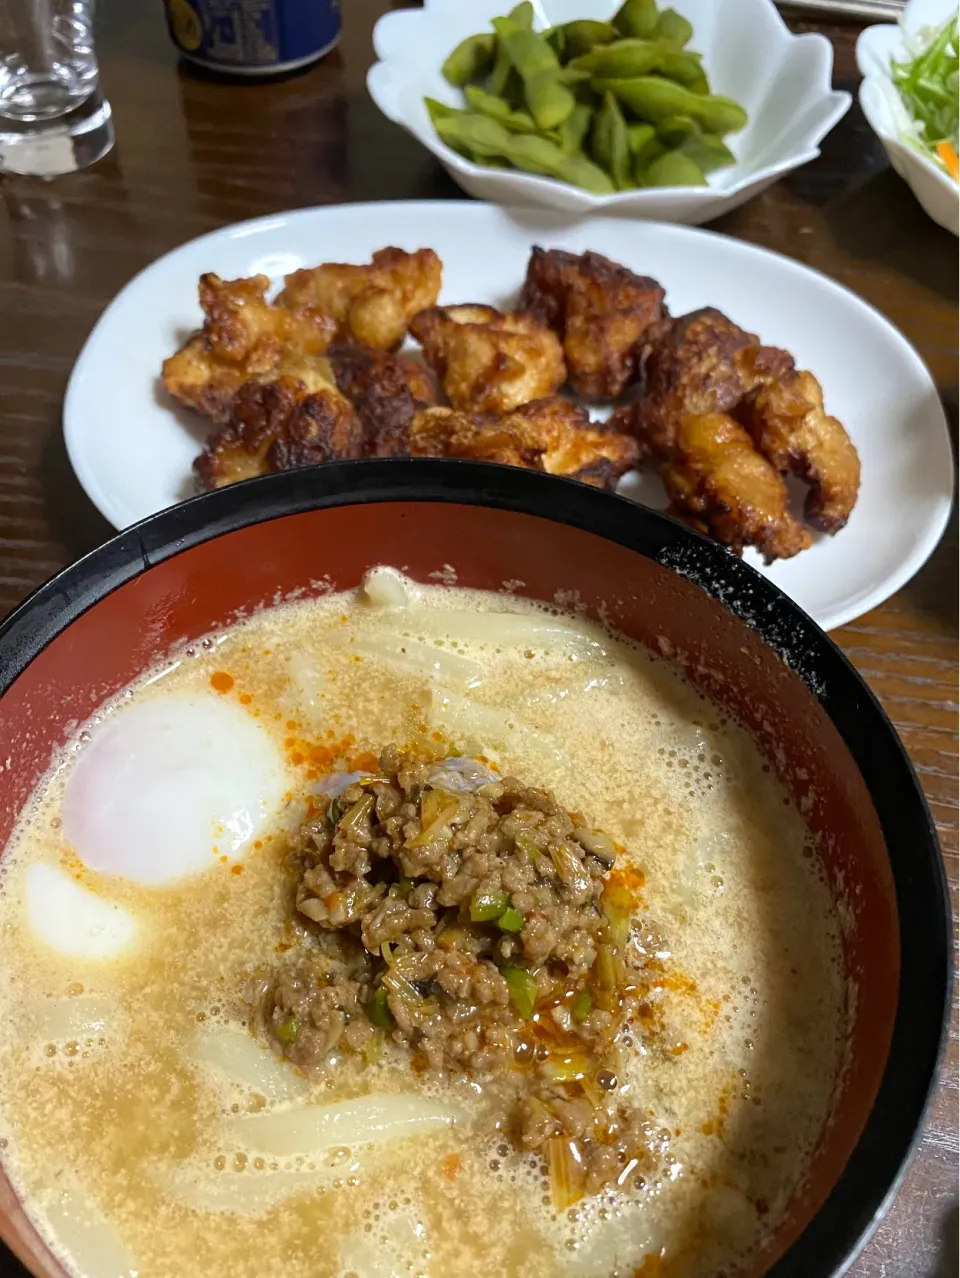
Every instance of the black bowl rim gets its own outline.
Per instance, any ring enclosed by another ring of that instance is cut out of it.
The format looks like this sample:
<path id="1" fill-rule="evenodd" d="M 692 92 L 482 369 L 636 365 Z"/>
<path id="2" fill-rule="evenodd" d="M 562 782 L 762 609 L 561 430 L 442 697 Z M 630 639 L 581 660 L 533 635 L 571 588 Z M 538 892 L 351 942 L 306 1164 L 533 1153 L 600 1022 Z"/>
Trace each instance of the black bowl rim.
<path id="1" fill-rule="evenodd" d="M 202 495 L 151 516 L 116 535 L 42 585 L 0 625 L 0 696 L 43 648 L 80 615 L 125 582 L 166 559 L 213 538 L 242 527 L 315 509 L 357 504 L 435 502 L 485 506 L 530 515 L 588 531 L 652 559 L 688 578 L 761 636 L 803 680 L 847 745 L 871 794 L 887 844 L 899 915 L 901 970 L 891 1047 L 875 1104 L 851 1157 L 824 1204 L 786 1253 L 768 1271 L 767 1278 L 803 1278 L 842 1274 L 866 1242 L 894 1197 L 922 1135 L 923 1121 L 938 1079 L 949 1023 L 952 976 L 952 915 L 937 834 L 914 769 L 891 722 L 859 674 L 829 637 L 772 582 L 713 542 L 663 514 L 592 487 L 535 472 L 485 463 L 443 460 L 388 459 L 333 463 L 264 477 Z"/>

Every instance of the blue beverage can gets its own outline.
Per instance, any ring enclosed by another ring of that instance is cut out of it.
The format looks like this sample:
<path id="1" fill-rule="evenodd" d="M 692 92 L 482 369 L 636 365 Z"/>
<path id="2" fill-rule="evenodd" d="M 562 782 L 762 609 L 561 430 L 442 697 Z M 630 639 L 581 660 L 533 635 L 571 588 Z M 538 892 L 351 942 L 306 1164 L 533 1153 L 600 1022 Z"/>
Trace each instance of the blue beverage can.
<path id="1" fill-rule="evenodd" d="M 320 58 L 337 44 L 340 34 L 340 0 L 163 0 L 171 39 L 184 57 L 210 69 L 247 76 L 270 75 L 302 67 Z"/>

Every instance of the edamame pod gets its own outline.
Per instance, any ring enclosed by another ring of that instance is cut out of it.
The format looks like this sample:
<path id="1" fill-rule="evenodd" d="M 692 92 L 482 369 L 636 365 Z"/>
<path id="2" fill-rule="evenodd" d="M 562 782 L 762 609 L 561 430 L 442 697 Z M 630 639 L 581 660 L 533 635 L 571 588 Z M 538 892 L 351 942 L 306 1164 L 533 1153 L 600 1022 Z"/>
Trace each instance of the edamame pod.
<path id="1" fill-rule="evenodd" d="M 589 19 L 570 21 L 559 28 L 555 28 L 563 33 L 563 50 L 557 52 L 560 57 L 572 58 L 586 53 L 596 46 L 609 44 L 617 39 L 617 30 L 612 24 Z"/>
<path id="2" fill-rule="evenodd" d="M 698 122 L 688 115 L 679 114 L 662 119 L 656 126 L 656 132 L 659 138 L 671 149 L 678 146 L 691 136 L 700 134 L 701 130 Z"/>
<path id="3" fill-rule="evenodd" d="M 582 154 L 565 152 L 554 142 L 534 134 L 512 134 L 497 121 L 482 115 L 470 113 L 459 113 L 455 115 L 439 117 L 436 124 L 438 134 L 451 148 L 478 159 L 491 160 L 504 159 L 520 170 L 553 177 L 598 194 L 611 194 L 615 188 L 606 174 Z"/>
<path id="4" fill-rule="evenodd" d="M 492 20 L 500 43 L 523 81 L 525 98 L 529 109 L 540 130 L 556 129 L 572 112 L 577 102 L 572 92 L 560 79 L 560 65 L 553 50 L 545 39 L 537 33 L 519 29 L 509 18 Z"/>
<path id="5" fill-rule="evenodd" d="M 633 158 L 633 174 L 636 187 L 641 187 L 645 185 L 645 178 L 646 170 L 653 161 L 667 153 L 667 148 L 654 136 L 645 145 L 641 147 Z"/>
<path id="6" fill-rule="evenodd" d="M 492 93 L 499 96 L 505 96 L 512 100 L 511 95 L 506 94 L 513 66 L 501 42 L 497 41 L 495 55 L 489 88 Z M 507 16 L 507 20 L 519 29 L 532 30 L 534 15 L 533 4 L 528 0 L 522 0 Z"/>
<path id="7" fill-rule="evenodd" d="M 736 157 L 719 136 L 699 132 L 688 137 L 676 149 L 694 161 L 701 170 L 706 174 L 736 163 Z"/>
<path id="8" fill-rule="evenodd" d="M 628 145 L 632 156 L 636 158 L 642 156 L 649 143 L 656 139 L 657 131 L 652 124 L 645 122 L 630 124 L 626 126 Z"/>
<path id="9" fill-rule="evenodd" d="M 648 164 L 642 175 L 642 185 L 648 187 L 703 186 L 707 184 L 704 174 L 691 158 L 679 151 L 675 150 L 665 153 Z"/>
<path id="10" fill-rule="evenodd" d="M 566 41 L 565 28 L 562 24 L 545 29 L 542 33 L 543 37 L 550 45 L 557 57 L 559 61 L 563 62 L 566 57 Z"/>
<path id="11" fill-rule="evenodd" d="M 669 8 L 664 10 L 659 14 L 653 34 L 657 38 L 668 40 L 678 48 L 683 48 L 693 35 L 693 28 L 690 22 L 675 10 Z"/>
<path id="12" fill-rule="evenodd" d="M 656 0 L 626 0 L 611 20 L 614 27 L 626 37 L 646 38 L 652 35 L 657 25 L 658 15 Z"/>
<path id="13" fill-rule="evenodd" d="M 686 115 L 697 121 L 706 132 L 722 135 L 740 130 L 747 123 L 747 114 L 737 102 L 723 96 L 698 94 L 665 78 L 654 76 L 641 76 L 630 78 L 603 79 L 593 80 L 593 86 L 600 92 L 612 91 L 638 118 L 657 123 L 671 116 Z"/>
<path id="14" fill-rule="evenodd" d="M 581 150 L 585 139 L 589 131 L 593 116 L 593 108 L 587 103 L 577 103 L 574 110 L 564 123 L 559 127 L 559 142 L 561 149 L 568 153 L 573 153 Z"/>
<path id="15" fill-rule="evenodd" d="M 662 121 L 657 127 L 657 135 L 667 148 L 679 151 L 694 161 L 705 174 L 735 163 L 735 156 L 717 135 L 704 132 L 698 122 L 688 116 L 675 116 Z"/>
<path id="16" fill-rule="evenodd" d="M 704 92 L 708 91 L 707 80 L 701 64 L 700 54 L 684 51 L 680 52 L 670 51 L 664 54 L 661 64 L 657 69 L 661 74 L 694 91 L 698 91 L 697 86 L 704 85 Z"/>
<path id="17" fill-rule="evenodd" d="M 463 114 L 463 111 L 459 108 L 455 108 L 430 97 L 425 97 L 423 100 L 429 114 L 432 122 L 436 125 L 438 119 L 454 115 Z"/>
<path id="18" fill-rule="evenodd" d="M 448 83 L 455 87 L 461 87 L 484 76 L 492 65 L 495 53 L 496 37 L 492 34 L 482 33 L 468 37 L 455 47 L 442 65 L 441 72 Z"/>
<path id="19" fill-rule="evenodd" d="M 464 95 L 468 106 L 471 110 L 499 121 L 504 127 L 513 132 L 537 132 L 537 126 L 531 115 L 525 112 L 513 110 L 508 102 L 476 86 L 469 85 L 464 88 Z"/>
<path id="20" fill-rule="evenodd" d="M 653 41 L 632 38 L 619 40 L 612 44 L 595 48 L 571 61 L 569 69 L 582 70 L 602 78 L 628 78 L 660 70 L 666 56 L 672 52 L 666 45 Z"/>
<path id="21" fill-rule="evenodd" d="M 607 92 L 594 119 L 591 141 L 591 152 L 594 160 L 608 173 L 619 191 L 632 187 L 631 158 L 626 124 L 614 94 Z"/>

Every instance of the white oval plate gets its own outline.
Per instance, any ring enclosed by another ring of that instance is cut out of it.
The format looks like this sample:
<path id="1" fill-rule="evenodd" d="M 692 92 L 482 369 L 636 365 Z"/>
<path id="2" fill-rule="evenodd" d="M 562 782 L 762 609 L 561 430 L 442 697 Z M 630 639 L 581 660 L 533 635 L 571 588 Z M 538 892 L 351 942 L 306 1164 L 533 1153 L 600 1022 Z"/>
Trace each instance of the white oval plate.
<path id="1" fill-rule="evenodd" d="M 300 210 L 224 228 L 179 247 L 144 270 L 123 289 L 100 317 L 72 371 L 64 406 L 64 431 L 69 458 L 84 489 L 105 517 L 120 529 L 193 494 L 191 465 L 206 433 L 206 423 L 175 407 L 158 381 L 161 362 L 202 319 L 195 293 L 199 274 L 212 269 L 227 279 L 261 272 L 276 279 L 297 268 L 325 261 L 362 262 L 381 246 L 433 247 L 445 263 L 442 302 L 484 302 L 507 307 L 515 297 L 524 276 L 531 245 L 601 252 L 663 283 L 673 315 L 711 304 L 770 344 L 786 348 L 822 382 L 828 411 L 843 421 L 862 456 L 861 496 L 846 528 L 834 538 L 817 537 L 813 548 L 766 568 L 751 550 L 746 556 L 826 629 L 836 628 L 879 604 L 911 579 L 935 548 L 950 514 L 954 468 L 944 415 L 934 384 L 919 356 L 889 322 L 847 290 L 807 267 L 751 245 L 701 230 L 603 217 L 573 222 L 553 212 L 446 201 L 385 203 Z M 648 476 L 626 476 L 620 490 L 660 509 L 666 504 L 658 481 Z"/>

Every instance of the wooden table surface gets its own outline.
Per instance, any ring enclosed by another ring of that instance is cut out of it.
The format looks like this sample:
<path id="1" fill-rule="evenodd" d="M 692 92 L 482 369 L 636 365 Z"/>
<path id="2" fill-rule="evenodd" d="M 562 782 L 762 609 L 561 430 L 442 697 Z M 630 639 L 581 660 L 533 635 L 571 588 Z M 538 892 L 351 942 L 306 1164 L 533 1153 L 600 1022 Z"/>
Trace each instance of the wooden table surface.
<path id="1" fill-rule="evenodd" d="M 70 471 L 61 436 L 61 401 L 71 366 L 88 332 L 111 297 L 141 268 L 185 240 L 236 220 L 295 207 L 353 200 L 458 197 L 460 193 L 429 154 L 379 115 L 365 93 L 364 76 L 372 57 L 370 31 L 386 0 L 346 0 L 344 38 L 338 51 L 304 74 L 271 84 L 221 81 L 181 67 L 166 34 L 159 1 L 99 0 L 98 40 L 104 88 L 114 107 L 118 142 L 112 154 L 91 170 L 46 184 L 0 179 L 0 617 L 49 576 L 112 532 L 87 500 Z M 885 314 L 916 346 L 938 385 L 957 441 L 957 241 L 929 221 L 897 178 L 856 105 L 824 144 L 822 157 L 715 224 L 715 229 L 800 259 L 849 287 Z M 834 635 L 882 701 L 905 743 L 924 785 L 940 834 L 955 907 L 957 890 L 957 512 L 927 567 L 893 599 Z M 920 1150 L 888 1215 L 849 1273 L 859 1278 L 946 1278 L 957 1273 L 958 1047 L 956 1008 L 945 1067 Z M 795 29 L 826 30 L 836 49 L 835 84 L 856 90 L 855 26 L 817 24 L 800 14 L 789 18 Z"/>

